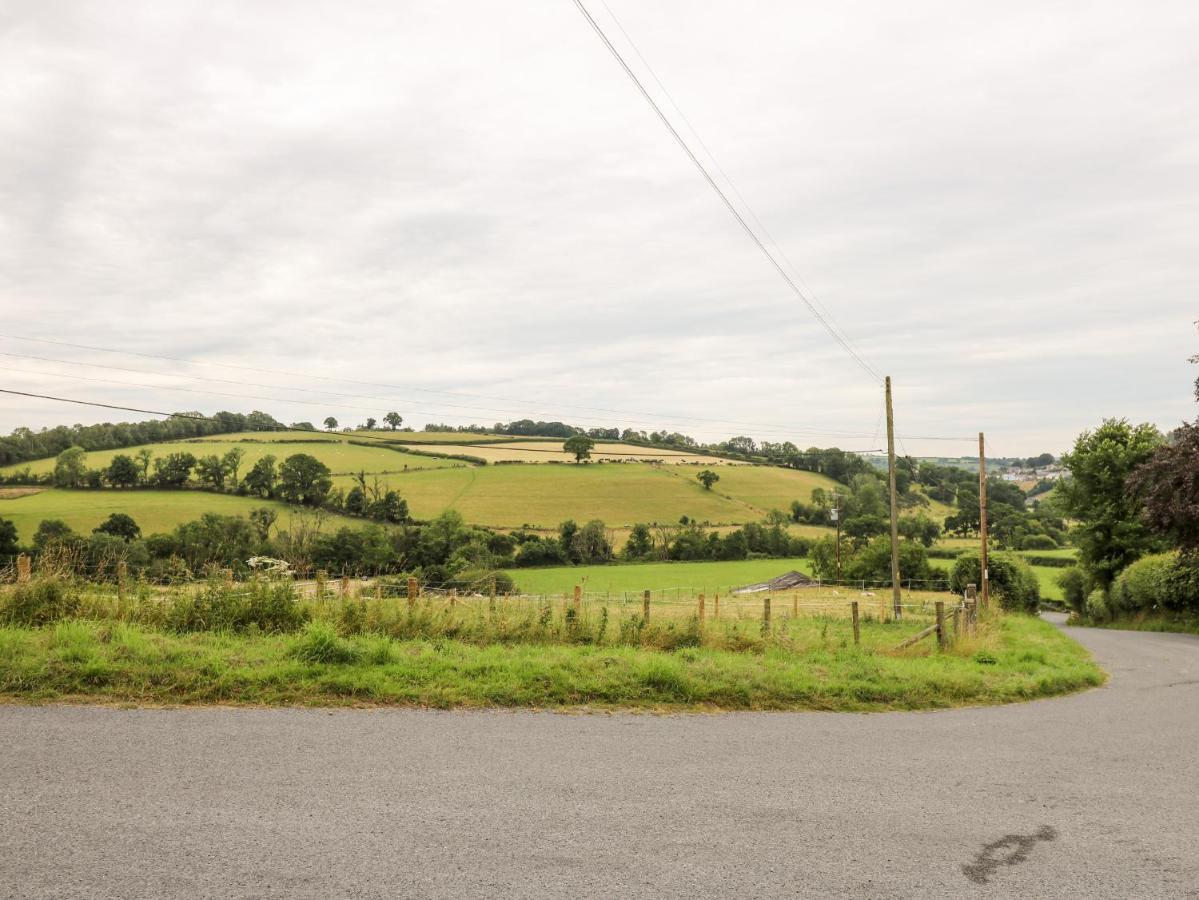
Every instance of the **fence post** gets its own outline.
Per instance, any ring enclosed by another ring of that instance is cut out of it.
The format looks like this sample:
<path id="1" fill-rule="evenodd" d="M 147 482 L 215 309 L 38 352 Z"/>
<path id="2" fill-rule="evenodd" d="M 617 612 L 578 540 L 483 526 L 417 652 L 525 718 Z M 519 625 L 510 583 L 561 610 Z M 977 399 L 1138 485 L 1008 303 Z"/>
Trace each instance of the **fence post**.
<path id="1" fill-rule="evenodd" d="M 771 598 L 768 594 L 764 599 L 763 612 L 763 625 L 765 628 L 769 628 L 771 620 Z"/>
<path id="2" fill-rule="evenodd" d="M 799 594 L 797 590 L 793 596 L 793 618 L 798 618 Z"/>
<path id="3" fill-rule="evenodd" d="M 118 599 L 125 600 L 127 572 L 127 564 L 125 560 L 120 560 L 117 564 L 117 587 Z"/>
<path id="4" fill-rule="evenodd" d="M 494 576 L 490 579 L 489 606 L 489 611 L 494 613 L 496 606 L 496 580 Z"/>
<path id="5" fill-rule="evenodd" d="M 315 577 L 316 596 L 318 600 L 323 600 L 324 598 L 327 573 L 323 569 L 317 571 Z"/>
<path id="6" fill-rule="evenodd" d="M 375 591 L 376 599 L 380 601 L 383 599 L 383 585 L 381 581 L 376 581 L 375 586 Z"/>
<path id="7" fill-rule="evenodd" d="M 343 574 L 340 581 L 340 595 L 343 600 L 347 598 L 349 591 L 349 580 L 348 575 Z"/>
<path id="8" fill-rule="evenodd" d="M 698 622 L 702 628 L 705 618 L 705 595 L 701 592 L 698 596 L 698 606 L 697 606 Z"/>
<path id="9" fill-rule="evenodd" d="M 455 606 L 457 602 L 457 592 L 456 588 L 452 588 L 449 593 L 448 603 L 451 607 Z"/>
<path id="10" fill-rule="evenodd" d="M 419 594 L 419 586 L 416 578 L 410 577 L 408 580 L 408 585 L 407 600 L 410 611 L 415 607 Z"/>
<path id="11" fill-rule="evenodd" d="M 714 619 L 719 619 L 720 615 L 720 596 L 718 592 L 714 596 Z"/>
<path id="12" fill-rule="evenodd" d="M 960 638 L 961 632 L 961 620 L 962 608 L 959 604 L 954 606 L 952 618 L 952 630 L 953 638 L 955 642 Z"/>
<path id="13" fill-rule="evenodd" d="M 22 553 L 17 558 L 17 580 L 21 583 L 27 582 L 31 580 L 31 558 L 26 554 Z"/>
<path id="14" fill-rule="evenodd" d="M 650 610 L 651 590 L 645 590 L 643 594 L 643 617 L 645 622 L 648 622 L 650 617 Z"/>
<path id="15" fill-rule="evenodd" d="M 937 632 L 937 637 L 939 649 L 944 650 L 947 645 L 947 637 L 945 629 L 944 614 L 944 601 L 938 600 L 935 604 L 935 609 Z"/>
<path id="16" fill-rule="evenodd" d="M 860 645 L 860 630 L 859 607 L 858 601 L 851 601 L 851 608 L 852 622 L 854 645 Z"/>
<path id="17" fill-rule="evenodd" d="M 573 604 L 576 615 L 581 614 L 582 596 L 582 590 L 580 585 L 575 585 L 573 589 Z"/>

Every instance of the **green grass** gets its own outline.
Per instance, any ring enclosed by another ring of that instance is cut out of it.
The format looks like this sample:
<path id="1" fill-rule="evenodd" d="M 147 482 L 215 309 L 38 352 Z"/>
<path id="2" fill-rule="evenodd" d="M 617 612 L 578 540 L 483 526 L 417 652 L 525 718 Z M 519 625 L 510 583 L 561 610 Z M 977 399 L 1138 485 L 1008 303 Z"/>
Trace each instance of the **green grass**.
<path id="1" fill-rule="evenodd" d="M 187 490 L 178 491 L 126 490 L 72 490 L 46 489 L 32 494 L 0 500 L 0 517 L 15 522 L 21 542 L 29 543 L 39 523 L 45 519 L 61 519 L 78 532 L 88 533 L 115 512 L 126 513 L 132 517 L 145 534 L 170 531 L 178 524 L 196 519 L 205 513 L 246 516 L 255 507 L 268 506 L 279 512 L 278 525 L 285 528 L 296 510 L 284 503 L 231 495 Z M 347 517 L 325 514 L 324 528 L 328 529 L 348 525 L 360 525 L 363 521 Z"/>
<path id="2" fill-rule="evenodd" d="M 709 562 L 670 562 L 512 569 L 509 573 L 522 591 L 535 594 L 559 594 L 581 584 L 588 593 L 618 593 L 651 590 L 688 589 L 708 593 L 727 593 L 730 588 L 761 582 L 793 570 L 811 573 L 811 561 L 801 558 Z"/>
<path id="3" fill-rule="evenodd" d="M 335 473 L 352 473 L 363 471 L 369 473 L 398 472 L 408 468 L 429 469 L 462 466 L 462 462 L 407 453 L 388 445 L 366 446 L 348 443 L 347 436 L 317 434 L 312 437 L 264 432 L 150 444 L 139 447 L 91 452 L 84 459 L 89 468 L 106 468 L 115 455 L 133 455 L 143 447 L 150 449 L 156 458 L 177 452 L 188 452 L 198 457 L 211 454 L 222 455 L 235 446 L 244 452 L 239 474 L 244 475 L 258 459 L 270 453 L 280 461 L 293 454 L 304 453 L 319 459 Z M 3 467 L 0 473 L 9 474 L 28 468 L 32 474 L 42 474 L 53 471 L 56 459 L 50 458 Z"/>
<path id="4" fill-rule="evenodd" d="M 915 626 L 865 623 L 861 649 L 819 619 L 795 622 L 791 646 L 770 646 L 752 653 L 693 646 L 670 652 L 635 646 L 518 643 L 481 645 L 455 640 L 398 640 L 382 635 L 341 636 L 324 625 L 313 625 L 297 635 L 210 633 L 174 634 L 118 622 L 68 620 L 38 628 L 0 627 L 0 697 L 34 703 L 54 700 L 182 704 L 410 705 L 440 707 L 628 708 L 658 710 L 814 709 L 859 711 L 932 708 L 1017 701 L 1049 696 L 1100 684 L 1105 676 L 1081 647 L 1048 624 L 1030 617 L 1006 616 L 977 650 L 973 643 L 955 652 L 939 653 L 927 641 L 902 654 L 884 650 Z"/>
<path id="5" fill-rule="evenodd" d="M 1181 614 L 1177 616 L 1141 614 L 1141 615 L 1100 622 L 1090 620 L 1079 622 L 1072 620 L 1070 624 L 1098 628 L 1166 633 L 1177 633 L 1199 635 L 1199 616 Z"/>
<path id="6" fill-rule="evenodd" d="M 833 487 L 833 481 L 811 473 L 767 467 L 724 467 L 715 489 L 707 492 L 695 478 L 695 467 L 655 466 L 644 464 L 595 464 L 587 465 L 510 465 L 410 473 L 399 485 L 415 517 L 430 518 L 449 508 L 457 509 L 468 522 L 510 528 L 526 525 L 551 529 L 570 517 L 582 522 L 596 517 L 615 529 L 641 522 L 677 522 L 683 514 L 699 521 L 734 524 L 760 520 L 769 508 L 787 508 L 794 499 L 808 500 L 814 486 Z"/>
<path id="7" fill-rule="evenodd" d="M 1078 548 L 1069 547 L 1046 550 L 1025 550 L 1015 551 L 1022 556 L 1038 556 L 1050 558 L 1073 559 L 1078 556 Z"/>

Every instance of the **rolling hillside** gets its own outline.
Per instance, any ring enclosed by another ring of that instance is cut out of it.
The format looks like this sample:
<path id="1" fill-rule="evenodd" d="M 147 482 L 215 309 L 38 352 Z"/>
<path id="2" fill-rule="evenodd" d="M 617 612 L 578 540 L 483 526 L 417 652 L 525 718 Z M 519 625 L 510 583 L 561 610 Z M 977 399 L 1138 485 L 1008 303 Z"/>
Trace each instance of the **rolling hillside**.
<path id="1" fill-rule="evenodd" d="M 458 510 L 468 522 L 505 529 L 525 526 L 549 531 L 566 519 L 599 519 L 620 532 L 638 522 L 674 523 L 683 517 L 727 527 L 760 520 L 772 509 L 787 510 L 793 500 L 808 501 L 814 488 L 834 489 L 839 485 L 824 476 L 797 470 L 741 464 L 672 451 L 605 442 L 601 450 L 611 455 L 634 454 L 638 462 L 565 463 L 560 457 L 561 441 L 484 435 L 376 431 L 371 434 L 388 440 L 369 442 L 360 433 L 284 432 L 242 433 L 145 445 L 156 458 L 175 452 L 220 455 L 235 447 L 244 452 L 239 474 L 244 475 L 258 458 L 271 453 L 280 461 L 295 453 L 308 453 L 325 463 L 334 474 L 334 487 L 349 491 L 359 472 L 404 496 L 415 519 L 429 519 L 448 509 Z M 82 529 L 93 527 L 111 511 L 129 511 L 147 533 L 166 529 L 206 511 L 245 512 L 262 500 L 198 491 L 109 490 L 44 491 L 0 502 L 0 517 L 15 519 L 26 536 L 41 518 L 61 518 Z M 480 465 L 410 452 L 407 447 L 523 461 L 519 464 Z M 85 459 L 89 469 L 103 468 L 119 453 L 134 456 L 139 448 L 90 452 Z M 6 474 L 26 469 L 35 474 L 52 472 L 53 458 L 0 468 Z M 709 464 L 719 468 L 720 480 L 708 491 L 696 480 L 696 473 Z M 794 526 L 805 533 L 820 534 L 826 530 L 812 526 Z"/>

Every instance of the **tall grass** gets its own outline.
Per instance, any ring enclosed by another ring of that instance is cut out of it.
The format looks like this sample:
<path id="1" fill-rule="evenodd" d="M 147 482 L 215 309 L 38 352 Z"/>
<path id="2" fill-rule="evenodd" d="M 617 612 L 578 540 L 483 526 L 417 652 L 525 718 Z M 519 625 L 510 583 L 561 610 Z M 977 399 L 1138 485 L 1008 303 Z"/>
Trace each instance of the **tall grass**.
<path id="1" fill-rule="evenodd" d="M 316 596 L 301 596 L 291 581 L 262 578 L 230 585 L 217 576 L 199 585 L 167 588 L 135 582 L 123 590 L 54 574 L 0 590 L 0 623 L 36 627 L 72 618 L 132 624 L 167 633 L 295 633 L 310 623 L 321 623 L 341 637 L 376 635 L 400 641 L 448 640 L 479 646 L 522 644 L 644 648 L 672 652 L 695 647 L 759 654 L 773 648 L 795 653 L 850 647 L 853 635 L 846 600 L 801 607 L 797 598 L 777 602 L 770 623 L 762 621 L 760 600 L 726 603 L 722 617 L 700 621 L 694 604 L 665 601 L 653 605 L 647 620 L 640 605 L 540 598 L 458 598 L 426 594 L 410 605 L 407 598 Z M 911 607 L 902 623 L 884 624 L 876 619 L 881 614 L 872 600 L 861 626 L 862 649 L 883 652 L 931 622 L 931 608 Z M 905 653 L 926 654 L 936 642 L 928 641 Z M 985 624 L 975 642 L 988 640 Z"/>

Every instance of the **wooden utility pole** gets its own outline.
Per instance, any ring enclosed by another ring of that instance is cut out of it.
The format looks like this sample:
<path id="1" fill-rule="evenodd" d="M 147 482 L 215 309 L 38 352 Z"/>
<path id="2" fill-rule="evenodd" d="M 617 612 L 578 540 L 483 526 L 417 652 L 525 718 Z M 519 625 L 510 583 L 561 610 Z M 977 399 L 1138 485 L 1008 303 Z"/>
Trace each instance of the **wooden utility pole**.
<path id="1" fill-rule="evenodd" d="M 838 582 L 841 581 L 842 574 L 841 565 L 841 532 L 840 511 L 839 507 L 834 507 L 831 511 L 832 518 L 836 526 L 836 541 L 835 545 L 836 551 L 836 577 Z"/>
<path id="2" fill-rule="evenodd" d="M 980 566 L 981 588 L 981 603 L 984 609 L 989 608 L 989 571 L 988 548 L 987 503 L 987 483 L 984 432 L 979 432 L 979 496 L 980 518 Z"/>
<path id="3" fill-rule="evenodd" d="M 896 480 L 896 466 L 894 424 L 891 377 L 885 376 L 885 402 L 888 450 L 888 471 L 890 506 L 891 566 L 893 604 L 893 618 L 898 621 L 902 615 L 902 608 L 899 563 L 898 510 Z"/>

